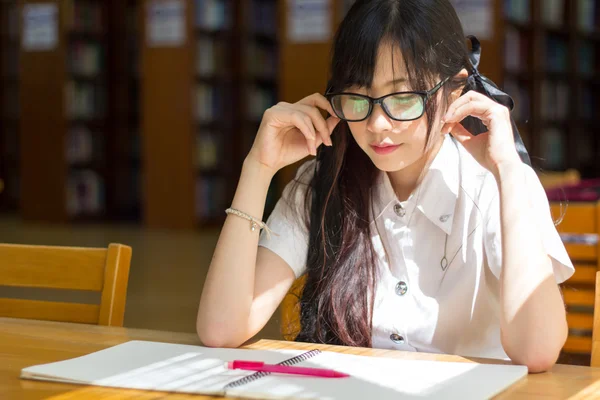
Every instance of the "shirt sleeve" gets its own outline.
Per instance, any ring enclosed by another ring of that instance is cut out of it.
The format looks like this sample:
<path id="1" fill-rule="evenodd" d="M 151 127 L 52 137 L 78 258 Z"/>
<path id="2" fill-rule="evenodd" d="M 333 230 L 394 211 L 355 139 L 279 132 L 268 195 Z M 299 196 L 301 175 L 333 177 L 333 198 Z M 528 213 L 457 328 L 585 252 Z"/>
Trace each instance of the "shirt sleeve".
<path id="1" fill-rule="evenodd" d="M 278 255 L 289 265 L 297 278 L 304 274 L 306 267 L 309 233 L 304 218 L 306 214 L 305 201 L 306 193 L 314 173 L 315 161 L 311 160 L 303 164 L 298 170 L 296 176 L 285 188 L 273 211 L 266 222 L 268 226 L 274 233 L 268 238 L 265 231 L 262 232 L 259 241 L 259 246 L 266 248 Z"/>
<path id="2" fill-rule="evenodd" d="M 542 237 L 543 245 L 547 253 L 551 257 L 555 279 L 557 283 L 562 283 L 572 276 L 574 272 L 573 264 L 559 235 L 551 215 L 549 201 L 539 179 L 532 168 L 527 165 L 523 164 L 526 183 L 532 205 L 531 209 L 534 214 L 534 221 Z M 484 243 L 488 264 L 495 276 L 499 279 L 502 266 L 502 251 L 499 194 L 497 189 L 489 191 L 492 198 L 488 212 L 484 217 L 487 222 L 485 226 Z M 497 187 L 494 180 L 493 185 Z"/>

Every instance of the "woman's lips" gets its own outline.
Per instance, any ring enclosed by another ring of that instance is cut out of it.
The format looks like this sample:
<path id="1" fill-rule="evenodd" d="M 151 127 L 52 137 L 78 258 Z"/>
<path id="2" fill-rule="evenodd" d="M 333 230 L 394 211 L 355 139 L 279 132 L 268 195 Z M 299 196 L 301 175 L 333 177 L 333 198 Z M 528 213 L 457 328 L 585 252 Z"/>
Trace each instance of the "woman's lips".
<path id="1" fill-rule="evenodd" d="M 385 155 L 389 154 L 393 152 L 398 148 L 401 146 L 399 145 L 371 145 L 371 147 L 377 154 L 381 155 Z"/>

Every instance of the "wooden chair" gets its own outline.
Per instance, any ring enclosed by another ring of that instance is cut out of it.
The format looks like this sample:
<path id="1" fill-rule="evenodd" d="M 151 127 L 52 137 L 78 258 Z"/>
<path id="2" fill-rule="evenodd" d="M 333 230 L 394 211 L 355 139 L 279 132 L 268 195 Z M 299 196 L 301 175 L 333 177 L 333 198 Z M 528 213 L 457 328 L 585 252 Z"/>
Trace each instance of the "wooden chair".
<path id="1" fill-rule="evenodd" d="M 559 172 L 551 172 L 549 171 L 538 174 L 540 181 L 545 189 L 550 189 L 558 187 L 562 187 L 566 186 L 575 185 L 581 182 L 581 177 L 580 172 L 574 169 L 570 169 L 565 171 Z"/>
<path id="2" fill-rule="evenodd" d="M 294 340 L 300 331 L 300 302 L 299 302 L 305 282 L 306 276 L 304 275 L 295 280 L 290 289 L 284 298 L 280 307 L 281 313 L 281 322 L 280 326 L 281 332 L 285 340 L 292 341 Z"/>
<path id="3" fill-rule="evenodd" d="M 596 276 L 600 266 L 600 242 L 597 235 L 600 231 L 600 202 L 572 202 L 567 205 L 563 203 L 551 202 L 552 215 L 554 219 L 564 218 L 557 226 L 557 230 L 561 233 L 568 253 L 575 266 L 575 272 L 573 276 L 561 285 L 564 299 L 567 309 L 567 317 L 569 328 L 569 334 L 560 361 L 567 363 L 582 363 L 591 356 L 592 348 L 592 336 L 594 325 L 594 314 L 596 298 L 599 294 L 596 288 Z"/>
<path id="4" fill-rule="evenodd" d="M 72 322 L 113 326 L 123 326 L 129 270 L 132 251 L 130 247 L 118 244 L 112 244 L 107 248 L 82 248 L 0 244 L 0 286 L 16 288 L 35 288 L 84 291 L 100 293 L 100 304 L 87 304 L 0 297 L 0 317 L 7 317 Z"/>
<path id="5" fill-rule="evenodd" d="M 594 313 L 593 332 L 592 345 L 591 364 L 590 362 L 591 367 L 600 367 L 600 270 L 596 274 L 596 292 Z"/>

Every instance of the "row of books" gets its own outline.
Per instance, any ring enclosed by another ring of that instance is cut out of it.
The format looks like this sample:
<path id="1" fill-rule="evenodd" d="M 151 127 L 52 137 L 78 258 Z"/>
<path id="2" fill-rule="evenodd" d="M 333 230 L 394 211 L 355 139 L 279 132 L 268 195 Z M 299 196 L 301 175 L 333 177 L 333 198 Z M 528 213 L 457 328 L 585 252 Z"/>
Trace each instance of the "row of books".
<path id="1" fill-rule="evenodd" d="M 250 41 L 244 46 L 245 52 L 244 59 L 248 76 L 263 78 L 267 78 L 271 79 L 276 77 L 278 65 L 278 55 L 275 47 L 263 44 L 254 41 Z"/>
<path id="2" fill-rule="evenodd" d="M 97 76 L 104 69 L 104 53 L 102 45 L 98 42 L 81 40 L 75 40 L 69 44 L 69 68 L 71 73 L 84 76 L 91 77 Z"/>
<path id="3" fill-rule="evenodd" d="M 200 36 L 197 40 L 196 57 L 196 71 L 199 76 L 230 76 L 232 67 L 231 54 L 229 43 L 222 40 L 204 36 Z"/>
<path id="4" fill-rule="evenodd" d="M 227 181 L 225 177 L 205 176 L 199 175 L 196 180 L 195 193 L 196 197 L 195 205 L 196 217 L 202 219 L 209 219 L 223 216 L 224 211 L 227 207 L 230 200 L 227 191 Z"/>
<path id="5" fill-rule="evenodd" d="M 564 169 L 566 160 L 566 151 L 567 147 L 565 142 L 566 134 L 563 130 L 557 127 L 548 127 L 542 131 L 540 142 L 541 155 L 544 168 L 551 170 L 560 170 Z"/>
<path id="6" fill-rule="evenodd" d="M 581 74 L 588 75 L 593 75 L 596 69 L 600 69 L 600 66 L 597 66 L 596 53 L 594 44 L 590 42 L 583 42 L 579 49 L 578 60 L 578 69 Z"/>
<path id="7" fill-rule="evenodd" d="M 600 30 L 600 9 L 598 0 L 578 0 L 578 6 L 577 17 L 578 27 L 581 31 L 585 32 L 589 32 L 596 31 Z"/>
<path id="8" fill-rule="evenodd" d="M 530 2 L 529 0 L 504 0 L 504 13 L 506 17 L 510 20 L 521 23 L 529 22 L 531 13 Z"/>
<path id="9" fill-rule="evenodd" d="M 66 94 L 66 112 L 68 117 L 74 119 L 96 119 L 104 117 L 106 109 L 106 88 L 102 86 L 89 83 L 85 83 L 70 81 L 66 85 L 65 96 Z"/>
<path id="10" fill-rule="evenodd" d="M 530 39 L 529 36 L 513 27 L 507 26 L 505 33 L 505 39 L 504 56 L 505 68 L 510 71 L 522 71 L 530 67 L 528 60 L 531 53 Z"/>
<path id="11" fill-rule="evenodd" d="M 557 72 L 565 72 L 568 68 L 568 61 L 569 49 L 567 40 L 559 36 L 551 35 L 545 36 L 545 60 L 544 65 L 548 71 Z"/>
<path id="12" fill-rule="evenodd" d="M 226 85 L 217 86 L 205 83 L 198 83 L 196 87 L 195 116 L 197 121 L 203 123 L 207 123 L 217 121 L 226 121 L 231 114 L 232 100 L 231 89 Z"/>
<path id="13" fill-rule="evenodd" d="M 569 107 L 571 99 L 571 95 L 568 83 L 565 81 L 557 81 L 543 80 L 541 87 L 541 99 L 540 112 L 542 119 L 554 121 L 563 121 L 567 119 L 569 115 Z"/>
<path id="14" fill-rule="evenodd" d="M 542 131 L 541 142 L 541 155 L 544 168 L 552 170 L 563 170 L 567 168 L 569 142 L 573 149 L 573 154 L 577 154 L 577 165 L 583 169 L 591 167 L 595 169 L 597 154 L 597 143 L 595 136 L 591 130 L 583 128 L 578 130 L 569 132 L 557 127 L 548 127 Z"/>
<path id="15" fill-rule="evenodd" d="M 104 2 L 100 1 L 86 0 L 68 0 L 65 5 L 65 17 L 64 19 L 66 28 L 70 31 L 90 33 L 98 33 L 103 31 L 103 10 Z"/>
<path id="16" fill-rule="evenodd" d="M 568 6 L 564 0 L 541 0 L 541 18 L 545 25 L 554 27 L 563 26 L 566 24 L 565 17 L 567 15 L 566 10 Z"/>
<path id="17" fill-rule="evenodd" d="M 94 160 L 100 160 L 104 159 L 104 144 L 102 140 L 104 136 L 101 132 L 97 132 L 94 134 L 86 125 L 77 125 L 72 127 L 68 133 L 67 142 L 66 159 L 69 164 L 83 164 L 92 162 Z"/>
<path id="18" fill-rule="evenodd" d="M 223 141 L 223 133 L 206 130 L 198 131 L 196 138 L 196 155 L 195 159 L 196 167 L 200 170 L 214 170 L 219 166 L 219 162 L 223 159 L 222 147 Z"/>
<path id="19" fill-rule="evenodd" d="M 249 32 L 259 34 L 270 36 L 274 36 L 277 31 L 277 2 L 270 0 L 250 0 L 244 12 L 247 18 L 246 25 Z"/>
<path id="20" fill-rule="evenodd" d="M 504 79 L 504 91 L 512 97 L 514 101 L 514 108 L 512 114 L 513 120 L 520 122 L 524 122 L 530 119 L 531 115 L 530 87 L 523 84 L 515 79 L 509 78 Z"/>
<path id="21" fill-rule="evenodd" d="M 250 120 L 257 121 L 261 120 L 265 110 L 272 106 L 276 103 L 276 92 L 273 90 L 262 88 L 256 85 L 248 85 L 246 89 L 246 103 L 247 107 L 246 114 Z"/>
<path id="22" fill-rule="evenodd" d="M 590 120 L 596 116 L 597 112 L 600 108 L 600 96 L 598 92 L 597 88 L 590 87 L 589 85 L 582 85 L 581 90 L 581 94 L 578 100 L 577 108 L 580 113 L 578 117 L 581 117 Z"/>
<path id="23" fill-rule="evenodd" d="M 66 205 L 67 212 L 70 217 L 98 215 L 104 213 L 106 209 L 105 192 L 105 183 L 103 177 L 95 171 L 88 169 L 82 169 L 80 170 L 70 170 L 67 182 L 67 200 Z"/>
<path id="24" fill-rule="evenodd" d="M 231 0 L 195 0 L 195 21 L 196 27 L 212 31 L 223 30 L 228 30 L 232 25 L 232 19 L 233 13 Z"/>

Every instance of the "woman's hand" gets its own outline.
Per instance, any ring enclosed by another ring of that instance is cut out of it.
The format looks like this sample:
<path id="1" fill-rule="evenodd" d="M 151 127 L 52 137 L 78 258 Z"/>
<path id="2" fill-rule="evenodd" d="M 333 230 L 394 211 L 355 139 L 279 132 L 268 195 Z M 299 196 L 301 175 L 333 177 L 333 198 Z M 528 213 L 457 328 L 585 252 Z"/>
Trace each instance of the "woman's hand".
<path id="1" fill-rule="evenodd" d="M 445 124 L 441 132 L 451 132 L 454 137 L 459 140 L 480 164 L 498 177 L 500 166 L 517 162 L 521 162 L 515 147 L 509 109 L 482 94 L 474 91 L 469 91 L 451 104 L 442 122 Z M 480 119 L 488 129 L 487 132 L 474 136 L 463 127 L 459 122 L 469 116 Z"/>
<path id="2" fill-rule="evenodd" d="M 316 150 L 321 144 L 332 145 L 330 136 L 340 120 L 335 115 L 328 101 L 323 95 L 316 93 L 293 104 L 281 102 L 265 111 L 261 124 L 252 147 L 247 158 L 257 162 L 266 167 L 274 173 L 280 169 L 304 158 L 310 154 L 316 155 Z M 327 119 L 323 118 L 319 109 L 325 110 L 332 116 Z"/>

